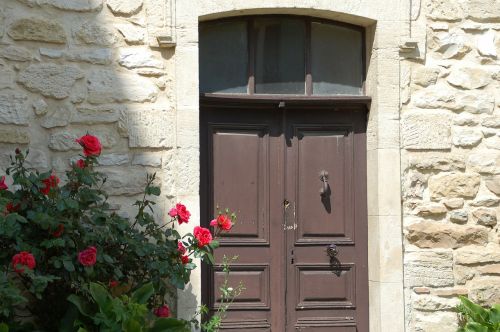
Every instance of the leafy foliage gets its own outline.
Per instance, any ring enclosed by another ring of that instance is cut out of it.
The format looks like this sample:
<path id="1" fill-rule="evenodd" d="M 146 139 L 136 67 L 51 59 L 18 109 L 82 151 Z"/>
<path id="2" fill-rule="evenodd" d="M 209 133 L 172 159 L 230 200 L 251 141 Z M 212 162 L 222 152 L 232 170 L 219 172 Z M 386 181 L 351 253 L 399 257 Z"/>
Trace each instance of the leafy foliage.
<path id="1" fill-rule="evenodd" d="M 500 304 L 496 304 L 489 308 L 484 308 L 476 304 L 465 297 L 461 296 L 460 297 L 461 304 L 457 306 L 457 311 L 462 315 L 463 325 L 457 332 L 500 332 Z"/>
<path id="2" fill-rule="evenodd" d="M 148 175 L 144 196 L 135 203 L 137 214 L 133 220 L 129 220 L 110 210 L 107 193 L 102 188 L 107 179 L 95 169 L 100 146 L 95 153 L 91 154 L 84 150 L 85 154 L 66 174 L 64 184 L 60 186 L 56 173 L 27 170 L 25 163 L 27 154 L 17 150 L 6 173 L 12 177 L 13 185 L 10 189 L 1 181 L 0 198 L 0 332 L 8 328 L 13 331 L 84 331 L 101 326 L 100 331 L 142 331 L 144 320 L 151 316 L 151 309 L 164 304 L 167 295 L 174 294 L 176 288 L 183 289 L 190 279 L 190 272 L 197 267 L 191 261 L 191 257 L 197 257 L 209 263 L 213 261 L 213 251 L 219 244 L 215 240 L 203 246 L 193 234 L 180 235 L 173 226 L 182 220 L 173 215 L 170 221 L 158 225 L 153 216 L 155 197 L 160 195 L 160 188 L 155 185 L 155 174 Z M 181 331 L 180 326 L 174 326 L 174 319 L 160 319 L 151 326 L 150 331 Z M 95 300 L 100 309 L 92 319 L 84 313 Z M 34 260 L 27 263 L 12 263 L 15 255 Z M 187 222 L 190 213 L 185 209 L 182 222 Z M 112 285 L 112 297 L 102 285 Z M 178 251 L 181 243 L 184 252 Z"/>

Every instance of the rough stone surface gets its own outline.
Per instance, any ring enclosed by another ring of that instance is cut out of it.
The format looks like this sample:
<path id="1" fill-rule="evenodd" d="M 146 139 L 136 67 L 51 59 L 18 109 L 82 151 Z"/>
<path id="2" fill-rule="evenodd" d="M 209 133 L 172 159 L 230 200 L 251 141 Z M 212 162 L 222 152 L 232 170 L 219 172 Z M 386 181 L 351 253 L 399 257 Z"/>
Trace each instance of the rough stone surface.
<path id="1" fill-rule="evenodd" d="M 451 310 L 455 308 L 459 303 L 458 298 L 446 298 L 430 295 L 423 295 L 414 297 L 414 308 L 421 311 L 434 311 Z"/>
<path id="2" fill-rule="evenodd" d="M 32 53 L 27 49 L 23 47 L 11 46 L 6 46 L 8 47 L 1 48 L 0 51 L 0 57 L 3 58 L 10 60 L 23 62 L 26 61 L 30 61 L 32 58 Z"/>
<path id="3" fill-rule="evenodd" d="M 20 129 L 9 127 L 11 128 L 6 128 L 0 127 L 0 142 L 5 143 L 22 144 L 26 144 L 30 143 L 30 135 L 27 129 Z"/>
<path id="4" fill-rule="evenodd" d="M 479 189 L 481 178 L 479 174 L 473 173 L 463 173 L 452 172 L 448 173 L 442 173 L 429 177 L 429 189 L 433 198 L 450 197 L 458 197 L 471 198 L 475 197 Z"/>
<path id="5" fill-rule="evenodd" d="M 490 115 L 493 111 L 495 103 L 494 98 L 490 93 L 482 91 L 476 91 L 472 92 L 468 91 L 455 91 L 445 87 L 436 85 L 436 87 L 431 89 L 423 89 L 418 92 L 416 92 L 413 98 L 415 106 L 426 109 L 438 109 L 442 108 L 454 111 L 464 111 L 476 114 L 486 113 Z"/>
<path id="6" fill-rule="evenodd" d="M 469 246 L 457 249 L 454 254 L 455 264 L 466 265 L 489 264 L 496 263 L 500 263 L 500 245 L 491 243 L 487 246 Z"/>
<path id="7" fill-rule="evenodd" d="M 473 301 L 482 305 L 491 305 L 500 303 L 500 277 L 485 277 L 481 278 L 477 278 L 471 281 L 470 290 L 470 299 Z"/>
<path id="8" fill-rule="evenodd" d="M 458 209 L 463 207 L 464 205 L 464 200 L 461 198 L 450 198 L 442 201 L 445 206 L 450 209 Z"/>
<path id="9" fill-rule="evenodd" d="M 127 164 L 130 162 L 129 155 L 127 154 L 116 153 L 112 153 L 112 154 L 101 155 L 98 160 L 99 161 L 99 165 L 104 166 L 118 166 Z"/>
<path id="10" fill-rule="evenodd" d="M 403 148 L 418 150 L 423 149 L 427 150 L 440 149 L 447 149 L 451 147 L 451 133 L 450 129 L 451 119 L 449 114 L 444 113 L 413 111 L 413 112 L 405 114 L 402 120 L 403 144 Z"/>
<path id="11" fill-rule="evenodd" d="M 495 44 L 495 32 L 491 30 L 489 30 L 478 38 L 477 45 L 478 52 L 483 56 L 495 58 L 497 57 L 497 52 Z"/>
<path id="12" fill-rule="evenodd" d="M 46 6 L 53 7 L 58 9 L 67 11 L 84 12 L 100 11 L 102 8 L 102 0 L 36 0 L 36 3 L 41 6 Z"/>
<path id="13" fill-rule="evenodd" d="M 156 68 L 163 68 L 163 64 L 161 60 L 157 58 L 149 51 L 145 49 L 141 48 L 125 48 L 120 50 L 119 57 L 119 64 L 124 67 L 129 68 L 151 67 Z"/>
<path id="14" fill-rule="evenodd" d="M 405 284 L 412 287 L 417 286 L 443 287 L 453 285 L 454 281 L 453 270 L 453 254 L 449 251 L 422 251 L 418 252 L 407 252 L 404 259 L 406 269 L 405 278 Z"/>
<path id="15" fill-rule="evenodd" d="M 411 225 L 407 227 L 407 233 L 406 237 L 410 243 L 421 248 L 456 248 L 467 245 L 476 244 L 485 244 L 488 240 L 488 231 L 485 227 L 479 226 L 472 226 L 449 224 L 443 224 L 435 222 L 419 222 Z"/>
<path id="16" fill-rule="evenodd" d="M 129 167 L 125 168 L 111 168 L 101 169 L 107 178 L 107 180 L 102 189 L 106 191 L 111 195 L 124 195 L 128 196 L 142 193 L 146 184 L 146 172 L 144 168 L 137 167 Z"/>
<path id="17" fill-rule="evenodd" d="M 155 101 L 158 91 L 156 85 L 149 80 L 140 76 L 124 73 L 118 73 L 108 70 L 102 70 L 98 71 L 93 71 L 89 74 L 87 79 L 88 97 L 88 101 L 95 104 L 106 103 L 131 101 L 138 102 Z"/>
<path id="18" fill-rule="evenodd" d="M 453 135 L 452 140 L 454 145 L 456 146 L 468 148 L 473 147 L 479 144 L 483 138 L 483 134 L 479 129 L 459 128 L 455 128 L 452 133 Z"/>
<path id="19" fill-rule="evenodd" d="M 439 68 L 420 67 L 413 73 L 412 77 L 414 83 L 420 85 L 424 87 L 435 84 L 437 80 L 440 70 Z"/>
<path id="20" fill-rule="evenodd" d="M 13 88 L 15 77 L 15 73 L 5 62 L 1 61 L 0 62 L 0 90 L 2 89 L 9 88 Z"/>
<path id="21" fill-rule="evenodd" d="M 453 121 L 453 124 L 461 126 L 475 126 L 479 123 L 479 119 L 475 116 L 469 113 L 465 112 L 463 112 L 456 116 Z"/>
<path id="22" fill-rule="evenodd" d="M 451 33 L 453 34 L 445 34 L 438 40 L 439 47 L 437 50 L 437 52 L 441 53 L 443 58 L 446 59 L 458 58 L 463 57 L 466 53 L 470 51 L 471 49 L 463 35 L 459 34 Z"/>
<path id="23" fill-rule="evenodd" d="M 497 221 L 497 214 L 495 209 L 494 209 L 482 207 L 473 210 L 472 213 L 473 218 L 476 223 L 480 225 L 486 226 L 490 226 L 492 227 L 496 225 Z"/>
<path id="24" fill-rule="evenodd" d="M 463 170 L 466 166 L 464 161 L 465 157 L 461 155 L 446 153 L 448 154 L 426 153 L 420 153 L 417 155 L 412 155 L 410 158 L 410 166 L 419 170 L 438 170 L 442 171 L 459 170 Z"/>
<path id="25" fill-rule="evenodd" d="M 143 2 L 142 0 L 107 0 L 107 5 L 114 14 L 123 15 L 131 15 L 135 13 L 140 9 L 141 9 Z"/>
<path id="26" fill-rule="evenodd" d="M 112 59 L 112 54 L 110 49 L 95 49 L 97 50 L 87 51 L 87 52 L 79 50 L 72 51 L 65 54 L 67 60 L 75 62 L 87 62 L 92 64 L 96 64 L 105 65 L 110 64 Z"/>
<path id="27" fill-rule="evenodd" d="M 500 202 L 500 198 L 492 196 L 478 196 L 474 201 L 470 202 L 470 205 L 473 206 L 484 206 L 489 207 L 498 205 Z"/>
<path id="28" fill-rule="evenodd" d="M 427 16 L 431 19 L 435 20 L 450 21 L 456 21 L 462 19 L 463 15 L 463 10 L 461 5 L 459 1 L 453 0 L 436 0 L 427 2 Z"/>
<path id="29" fill-rule="evenodd" d="M 144 42 L 145 34 L 145 29 L 139 26 L 129 23 L 122 23 L 120 24 L 116 24 L 115 26 L 120 33 L 128 44 L 141 44 Z"/>
<path id="30" fill-rule="evenodd" d="M 34 111 L 37 116 L 41 116 L 46 114 L 48 106 L 44 99 L 40 98 L 33 102 L 33 107 Z"/>
<path id="31" fill-rule="evenodd" d="M 457 314 L 452 312 L 417 312 L 415 319 L 415 332 L 456 332 L 458 328 L 457 319 Z"/>
<path id="32" fill-rule="evenodd" d="M 173 114 L 167 111 L 158 110 L 142 112 L 132 111 L 125 112 L 121 120 L 123 126 L 126 130 L 129 140 L 129 147 L 151 147 L 155 148 L 164 147 L 172 147 L 174 144 L 174 139 L 172 131 L 168 129 L 173 126 Z"/>
<path id="33" fill-rule="evenodd" d="M 426 204 L 422 205 L 417 208 L 417 214 L 421 216 L 437 215 L 441 214 L 445 214 L 447 211 L 446 207 L 443 205 L 444 204 L 431 202 Z"/>
<path id="34" fill-rule="evenodd" d="M 492 21 L 496 22 L 500 21 L 500 3 L 496 0 L 470 0 L 466 2 L 467 6 L 467 17 L 479 21 L 484 21 L 488 22 Z"/>
<path id="35" fill-rule="evenodd" d="M 66 34 L 64 29 L 57 21 L 39 18 L 31 17 L 29 18 L 25 18 L 19 19 L 10 26 L 9 25 L 8 34 L 13 40 L 21 40 L 38 41 L 52 43 L 62 44 L 66 43 Z"/>
<path id="36" fill-rule="evenodd" d="M 0 123 L 5 124 L 28 125 L 28 112 L 29 108 L 26 95 L 22 93 L 16 92 L 9 90 L 0 91 Z"/>
<path id="37" fill-rule="evenodd" d="M 161 155 L 157 154 L 151 154 L 141 153 L 143 154 L 138 154 L 134 155 L 132 162 L 133 165 L 138 165 L 156 167 L 160 167 L 162 164 L 162 160 Z"/>
<path id="38" fill-rule="evenodd" d="M 486 70 L 480 67 L 459 67 L 451 72 L 447 79 L 450 84 L 466 89 L 475 89 L 483 87 L 487 85 L 491 82 L 491 77 L 490 73 Z"/>
<path id="39" fill-rule="evenodd" d="M 492 128 L 500 128 L 500 117 L 498 116 L 490 116 L 492 117 L 487 117 L 483 118 L 482 123 L 481 121 L 482 126 Z"/>
<path id="40" fill-rule="evenodd" d="M 490 176 L 485 178 L 485 184 L 486 186 L 489 190 L 497 195 L 500 195 L 500 175 L 496 175 L 494 176 Z"/>
<path id="41" fill-rule="evenodd" d="M 90 125 L 94 124 L 105 123 L 113 123 L 119 120 L 122 109 L 122 107 L 116 106 L 105 105 L 101 106 L 89 106 L 78 106 L 75 113 L 71 116 L 71 123 L 78 123 Z"/>
<path id="42" fill-rule="evenodd" d="M 463 210 L 458 210 L 450 212 L 449 217 L 450 215 L 450 221 L 457 224 L 466 224 L 468 220 L 468 215 L 467 211 Z"/>
<path id="43" fill-rule="evenodd" d="M 494 151 L 480 151 L 482 152 L 477 152 L 470 155 L 468 161 L 468 165 L 470 170 L 481 173 L 491 174 L 495 174 L 500 173 L 500 152 Z"/>
<path id="44" fill-rule="evenodd" d="M 113 45 L 118 41 L 118 37 L 114 29 L 105 25 L 95 23 L 88 21 L 81 26 L 75 33 L 76 38 L 81 42 L 85 44 L 89 44 L 105 46 Z"/>
<path id="45" fill-rule="evenodd" d="M 63 56 L 63 50 L 57 49 L 40 47 L 39 52 L 40 54 L 49 58 L 55 59 L 60 58 Z"/>
<path id="46" fill-rule="evenodd" d="M 20 73 L 18 81 L 31 91 L 40 93 L 45 96 L 57 99 L 63 99 L 68 97 L 73 86 L 78 79 L 83 78 L 84 75 L 82 71 L 76 67 L 67 65 L 58 65 L 50 63 L 43 63 L 41 64 L 32 64 Z"/>

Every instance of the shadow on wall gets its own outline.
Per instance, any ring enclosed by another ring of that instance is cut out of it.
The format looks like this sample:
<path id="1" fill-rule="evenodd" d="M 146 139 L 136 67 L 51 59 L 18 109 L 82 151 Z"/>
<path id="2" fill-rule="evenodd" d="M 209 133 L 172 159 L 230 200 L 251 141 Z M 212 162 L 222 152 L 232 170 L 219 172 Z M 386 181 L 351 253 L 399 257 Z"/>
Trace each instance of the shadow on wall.
<path id="1" fill-rule="evenodd" d="M 104 147 L 100 170 L 108 175 L 106 186 L 112 207 L 127 215 L 135 214 L 132 204 L 143 190 L 147 172 L 156 172 L 158 181 L 162 183 L 162 196 L 156 214 L 159 221 L 163 219 L 164 211 L 175 201 L 176 191 L 174 177 L 177 167 L 174 155 L 176 135 L 173 85 L 174 77 L 173 49 L 163 49 L 158 47 L 155 35 L 168 33 L 167 27 L 172 25 L 166 0 L 1 0 L 0 11 L 0 171 L 3 175 L 9 163 L 8 155 L 17 147 L 30 149 L 28 161 L 30 166 L 42 170 L 53 169 L 61 177 L 82 148 L 75 143 L 76 138 L 88 132 L 99 137 Z"/>

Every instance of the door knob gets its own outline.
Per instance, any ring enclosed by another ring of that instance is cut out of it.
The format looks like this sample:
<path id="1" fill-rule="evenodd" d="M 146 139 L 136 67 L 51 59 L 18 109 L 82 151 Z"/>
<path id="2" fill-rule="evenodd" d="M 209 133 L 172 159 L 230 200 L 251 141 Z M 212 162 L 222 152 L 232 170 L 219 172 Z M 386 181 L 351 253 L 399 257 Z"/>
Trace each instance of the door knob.
<path id="1" fill-rule="evenodd" d="M 329 175 L 327 171 L 323 170 L 322 170 L 319 175 L 319 178 L 322 183 L 322 187 L 320 190 L 320 195 L 323 196 L 323 197 L 328 195 L 329 191 L 329 186 L 328 181 Z"/>
<path id="2" fill-rule="evenodd" d="M 326 249 L 327 255 L 331 258 L 335 258 L 338 254 L 339 252 L 337 246 L 335 244 L 331 244 L 327 246 L 327 251 Z"/>

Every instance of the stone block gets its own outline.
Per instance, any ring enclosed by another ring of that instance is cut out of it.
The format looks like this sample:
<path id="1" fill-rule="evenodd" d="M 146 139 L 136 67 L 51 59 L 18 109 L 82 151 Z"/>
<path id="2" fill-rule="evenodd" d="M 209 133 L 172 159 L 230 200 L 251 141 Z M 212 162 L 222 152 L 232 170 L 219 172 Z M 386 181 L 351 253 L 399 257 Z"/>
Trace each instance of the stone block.
<path id="1" fill-rule="evenodd" d="M 412 75 L 412 81 L 416 84 L 425 87 L 435 84 L 437 80 L 438 76 L 440 72 L 440 69 L 435 67 L 420 67 L 414 71 Z"/>
<path id="2" fill-rule="evenodd" d="M 450 199 L 446 199 L 442 200 L 442 202 L 447 208 L 452 209 L 458 209 L 463 207 L 464 205 L 464 200 L 461 198 L 448 198 Z"/>
<path id="3" fill-rule="evenodd" d="M 476 152 L 471 154 L 468 159 L 468 166 L 470 170 L 480 173 L 491 174 L 496 174 L 500 173 L 500 151 L 494 151 L 488 150 L 490 151 L 486 151 Z"/>
<path id="4" fill-rule="evenodd" d="M 453 90 L 447 87 L 437 84 L 440 86 L 436 86 L 431 89 L 422 89 L 415 93 L 412 98 L 414 105 L 420 108 L 429 109 L 440 109 L 442 108 L 454 111 L 464 111 L 476 114 L 492 114 L 495 105 L 495 101 L 493 96 L 487 92 L 483 91 L 461 91 Z"/>
<path id="5" fill-rule="evenodd" d="M 411 168 L 415 168 L 419 170 L 426 170 L 424 171 L 433 170 L 446 171 L 457 170 L 461 170 L 465 169 L 465 156 L 457 154 L 447 153 L 426 153 L 411 154 L 409 164 Z"/>
<path id="6" fill-rule="evenodd" d="M 450 224 L 446 224 L 435 222 L 429 222 L 425 221 L 423 222 L 415 223 L 407 227 L 406 239 L 412 244 L 422 248 L 456 248 L 468 245 L 477 244 L 485 244 L 488 240 L 488 229 L 481 226 L 471 226 Z"/>
<path id="7" fill-rule="evenodd" d="M 476 278 L 471 281 L 469 287 L 470 287 L 469 298 L 473 301 L 481 305 L 491 305 L 500 303 L 500 277 L 482 277 L 480 278 Z"/>
<path id="8" fill-rule="evenodd" d="M 63 26 L 56 21 L 52 19 L 51 20 L 43 18 L 30 17 L 28 18 L 22 18 L 15 21 L 8 29 L 8 34 L 12 39 L 17 40 L 39 41 L 44 42 L 60 44 L 65 44 L 67 38 Z"/>
<path id="9" fill-rule="evenodd" d="M 112 58 L 112 54 L 111 49 L 107 49 L 97 49 L 88 51 L 76 50 L 70 51 L 65 53 L 65 56 L 68 61 L 79 62 L 86 62 L 92 64 L 107 65 L 111 63 Z"/>
<path id="10" fill-rule="evenodd" d="M 458 249 L 454 251 L 454 260 L 455 264 L 462 265 L 468 265 L 489 264 L 500 263 L 500 244 L 490 243 L 486 246 L 468 246 Z"/>
<path id="11" fill-rule="evenodd" d="M 158 93 L 158 89 L 152 81 L 146 78 L 134 74 L 126 73 L 120 73 L 105 69 L 107 70 L 95 70 L 91 71 L 87 78 L 88 102 L 96 104 L 131 101 L 136 102 L 155 101 Z"/>
<path id="12" fill-rule="evenodd" d="M 100 166 L 116 166 L 128 164 L 130 161 L 129 156 L 128 154 L 116 153 L 111 153 L 113 154 L 108 154 L 102 155 L 98 158 L 98 162 Z"/>
<path id="13" fill-rule="evenodd" d="M 89 133 L 98 137 L 101 143 L 104 148 L 108 148 L 113 146 L 117 143 L 117 139 L 115 133 L 111 130 L 103 128 L 95 128 L 91 130 L 86 129 L 70 130 L 72 131 L 66 130 L 54 132 L 49 136 L 49 147 L 51 150 L 58 151 L 81 150 L 81 146 L 75 142 L 77 138 Z"/>
<path id="14" fill-rule="evenodd" d="M 441 297 L 430 295 L 413 295 L 412 298 L 412 307 L 417 310 L 424 311 L 440 311 L 447 310 L 449 311 L 454 309 L 459 303 L 458 298 L 449 298 Z"/>
<path id="15" fill-rule="evenodd" d="M 119 105 L 102 105 L 96 106 L 86 105 L 76 107 L 76 111 L 72 115 L 70 122 L 73 123 L 80 123 L 89 125 L 103 123 L 113 123 L 118 121 L 120 117 L 121 111 L 123 111 L 124 107 Z"/>
<path id="16" fill-rule="evenodd" d="M 33 58 L 32 53 L 31 51 L 23 47 L 17 46 L 12 46 L 12 45 L 0 49 L 0 58 L 3 58 L 14 61 L 18 61 L 22 62 L 29 61 Z"/>
<path id="17" fill-rule="evenodd" d="M 175 146 L 175 138 L 174 134 L 175 120 L 173 113 L 170 111 L 156 110 L 142 111 L 126 111 L 120 120 L 127 133 L 129 140 L 129 146 L 136 148 L 140 147 L 161 148 L 166 148 Z"/>
<path id="18" fill-rule="evenodd" d="M 48 110 L 47 111 L 48 105 L 44 99 L 43 98 L 39 98 L 34 101 L 32 105 L 34 111 L 37 116 L 41 116 L 47 114 Z"/>
<path id="19" fill-rule="evenodd" d="M 410 287 L 421 286 L 439 287 L 452 286 L 454 282 L 453 271 L 453 257 L 451 251 L 418 251 L 414 252 L 406 252 L 404 257 L 405 285 Z"/>
<path id="20" fill-rule="evenodd" d="M 497 0 L 469 0 L 465 3 L 467 7 L 466 13 L 468 18 L 481 22 L 498 22 L 500 19 L 500 2 Z"/>
<path id="21" fill-rule="evenodd" d="M 438 46 L 437 52 L 441 53 L 443 58 L 446 59 L 460 58 L 462 57 L 471 50 L 465 35 L 456 33 L 443 33 L 438 35 L 436 42 Z"/>
<path id="22" fill-rule="evenodd" d="M 141 7 L 142 9 L 143 1 L 141 0 L 107 0 L 107 5 L 113 14 L 118 15 L 129 16 L 134 14 L 140 11 Z"/>
<path id="23" fill-rule="evenodd" d="M 28 125 L 28 114 L 29 108 L 27 100 L 27 96 L 23 93 L 10 90 L 4 90 L 0 92 L 0 123 L 5 124 Z"/>
<path id="24" fill-rule="evenodd" d="M 128 196 L 143 193 L 146 183 L 146 170 L 141 167 L 128 167 L 118 168 L 99 168 L 100 172 L 104 173 L 107 179 L 103 187 L 103 190 L 107 191 L 109 195 L 123 195 Z"/>
<path id="25" fill-rule="evenodd" d="M 429 189 L 431 194 L 431 198 L 435 199 L 443 197 L 447 197 L 452 198 L 456 197 L 471 198 L 475 197 L 479 189 L 480 182 L 481 178 L 479 174 L 475 173 L 465 173 L 452 172 L 448 173 L 442 173 L 429 177 Z"/>
<path id="26" fill-rule="evenodd" d="M 65 105 L 56 105 L 53 107 L 51 107 L 47 114 L 40 119 L 40 125 L 43 127 L 48 129 L 56 127 L 63 127 L 69 124 L 69 120 L 71 115 L 72 104 L 67 104 Z"/>
<path id="27" fill-rule="evenodd" d="M 124 38 L 127 43 L 133 45 L 138 44 L 142 44 L 144 43 L 145 33 L 145 29 L 139 26 L 129 23 L 123 23 L 119 24 L 114 25 L 116 28 Z"/>
<path id="28" fill-rule="evenodd" d="M 83 12 L 92 12 L 99 11 L 103 8 L 102 0 L 36 0 L 37 5 L 47 7 L 51 7 L 66 11 Z"/>
<path id="29" fill-rule="evenodd" d="M 458 314 L 451 312 L 415 312 L 415 323 L 414 332 L 456 332 L 458 328 Z"/>
<path id="30" fill-rule="evenodd" d="M 476 223 L 476 224 L 486 226 L 492 227 L 496 225 L 497 223 L 497 213 L 495 209 L 483 207 L 473 209 L 472 214 L 473 218 Z"/>
<path id="31" fill-rule="evenodd" d="M 480 196 L 476 197 L 474 201 L 470 202 L 471 207 L 472 206 L 481 207 L 489 207 L 498 205 L 500 201 L 500 198 L 488 195 L 489 196 Z"/>
<path id="32" fill-rule="evenodd" d="M 486 186 L 489 190 L 497 195 L 500 195 L 500 175 L 496 175 L 494 176 L 489 176 L 485 178 L 485 184 Z"/>
<path id="33" fill-rule="evenodd" d="M 494 31 L 490 30 L 478 37 L 477 42 L 477 49 L 480 55 L 487 57 L 497 58 L 497 52 L 495 43 L 496 35 Z"/>
<path id="34" fill-rule="evenodd" d="M 463 112 L 458 115 L 454 118 L 453 123 L 454 125 L 465 126 L 475 126 L 479 123 L 479 119 L 475 116 L 467 112 Z"/>
<path id="35" fill-rule="evenodd" d="M 40 54 L 49 58 L 55 59 L 60 58 L 64 55 L 63 50 L 50 48 L 44 48 L 42 47 L 38 49 Z"/>
<path id="36" fill-rule="evenodd" d="M 438 150 L 451 148 L 451 133 L 450 128 L 451 122 L 451 118 L 449 114 L 443 112 L 411 111 L 403 115 L 401 127 L 401 131 L 403 139 L 403 148 L 411 150 Z"/>
<path id="37" fill-rule="evenodd" d="M 119 64 L 124 67 L 131 69 L 136 68 L 148 67 L 155 68 L 163 68 L 163 63 L 161 59 L 154 56 L 154 55 L 149 49 L 141 48 L 121 48 L 119 52 Z"/>
<path id="38" fill-rule="evenodd" d="M 455 211 L 451 211 L 449 215 L 450 221 L 457 224 L 466 224 L 468 219 L 468 212 L 465 210 L 457 210 Z"/>
<path id="39" fill-rule="evenodd" d="M 433 20 L 442 21 L 457 21 L 462 19 L 464 15 L 462 6 L 460 2 L 456 0 L 436 0 L 432 1 L 428 1 L 426 5 L 427 17 Z"/>
<path id="40" fill-rule="evenodd" d="M 483 127 L 494 128 L 500 128 L 500 117 L 498 116 L 491 116 L 483 118 L 483 119 L 481 123 Z"/>
<path id="41" fill-rule="evenodd" d="M 452 68 L 451 74 L 448 76 L 447 80 L 451 85 L 470 90 L 479 88 L 487 86 L 492 80 L 491 75 L 489 72 L 481 67 L 461 66 L 458 65 Z"/>
<path id="42" fill-rule="evenodd" d="M 429 202 L 421 205 L 417 207 L 416 211 L 417 215 L 422 216 L 433 216 L 445 214 L 447 213 L 447 209 L 444 205 L 440 203 Z"/>
<path id="43" fill-rule="evenodd" d="M 67 65 L 59 65 L 51 63 L 42 63 L 40 64 L 32 64 L 22 71 L 19 75 L 18 82 L 25 86 L 29 90 L 33 92 L 38 92 L 45 96 L 57 99 L 62 99 L 66 98 L 70 95 L 71 89 L 77 80 L 83 78 L 84 76 L 83 72 L 76 67 Z"/>
<path id="44" fill-rule="evenodd" d="M 0 142 L 4 143 L 21 144 L 28 144 L 30 141 L 30 134 L 28 130 L 9 127 L 0 127 Z"/>
<path id="45" fill-rule="evenodd" d="M 81 43 L 94 45 L 109 46 L 114 44 L 118 41 L 118 37 L 114 28 L 111 27 L 111 25 L 107 25 L 103 23 L 99 24 L 91 21 L 88 21 L 83 24 L 76 30 L 74 34 L 77 40 L 81 42 Z"/>
<path id="46" fill-rule="evenodd" d="M 454 145 L 459 147 L 470 148 L 476 146 L 480 143 L 483 138 L 483 135 L 481 130 L 474 128 L 463 128 L 455 127 L 452 132 L 452 141 Z"/>
<path id="47" fill-rule="evenodd" d="M 132 163 L 134 165 L 148 166 L 155 167 L 160 167 L 162 164 L 162 159 L 161 154 L 155 153 L 143 153 L 139 154 L 135 154 L 133 158 Z"/>

